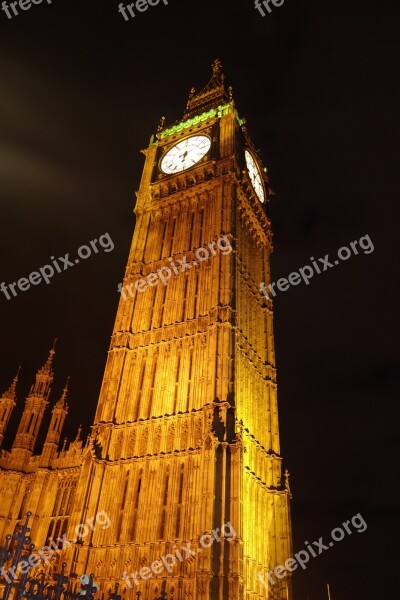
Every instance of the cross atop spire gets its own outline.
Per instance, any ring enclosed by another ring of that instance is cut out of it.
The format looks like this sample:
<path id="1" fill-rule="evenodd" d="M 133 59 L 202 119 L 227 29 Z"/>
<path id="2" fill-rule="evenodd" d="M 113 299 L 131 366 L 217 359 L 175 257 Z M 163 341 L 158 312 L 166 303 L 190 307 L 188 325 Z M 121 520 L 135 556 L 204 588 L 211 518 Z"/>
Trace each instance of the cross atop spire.
<path id="1" fill-rule="evenodd" d="M 212 64 L 212 76 L 208 84 L 199 92 L 197 94 L 194 88 L 191 89 L 185 113 L 184 118 L 191 118 L 218 106 L 232 101 L 232 97 L 231 88 L 227 91 L 225 87 L 225 77 L 222 71 L 222 65 L 220 59 L 215 59 Z"/>

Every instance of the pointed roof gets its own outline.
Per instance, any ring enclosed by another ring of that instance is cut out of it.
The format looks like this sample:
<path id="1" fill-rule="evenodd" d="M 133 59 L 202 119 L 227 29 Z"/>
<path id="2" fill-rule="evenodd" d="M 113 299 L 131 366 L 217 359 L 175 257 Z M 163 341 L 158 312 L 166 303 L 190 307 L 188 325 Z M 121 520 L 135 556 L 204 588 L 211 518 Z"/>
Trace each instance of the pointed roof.
<path id="1" fill-rule="evenodd" d="M 49 355 L 46 362 L 43 366 L 38 372 L 38 374 L 45 375 L 53 376 L 52 365 L 53 359 L 55 352 L 55 346 L 57 341 L 56 337 L 52 347 L 49 352 Z"/>
<path id="2" fill-rule="evenodd" d="M 63 409 L 68 410 L 68 405 L 66 401 L 67 396 L 68 392 L 68 388 L 70 377 L 69 378 L 68 376 L 67 381 L 60 398 L 56 404 L 55 403 L 55 408 L 59 408 Z"/>
<path id="3" fill-rule="evenodd" d="M 2 398 L 11 399 L 14 401 L 16 400 L 16 387 L 18 380 L 19 374 L 21 367 L 19 367 L 17 373 L 12 382 L 8 390 L 7 390 L 3 393 Z"/>
<path id="4" fill-rule="evenodd" d="M 193 87 L 190 93 L 189 98 L 184 115 L 184 119 L 193 117 L 221 105 L 228 103 L 232 101 L 232 87 L 226 90 L 224 81 L 226 80 L 222 70 L 221 60 L 217 59 L 212 64 L 212 76 L 210 80 L 207 84 L 201 91 L 196 93 L 195 89 Z"/>
<path id="5" fill-rule="evenodd" d="M 34 395 L 44 398 L 47 402 L 50 391 L 50 386 L 53 380 L 54 374 L 53 375 L 52 365 L 53 359 L 55 352 L 55 344 L 57 340 L 55 340 L 53 346 L 49 352 L 49 355 L 45 364 L 36 372 L 35 383 L 31 387 L 29 394 L 29 396 Z"/>

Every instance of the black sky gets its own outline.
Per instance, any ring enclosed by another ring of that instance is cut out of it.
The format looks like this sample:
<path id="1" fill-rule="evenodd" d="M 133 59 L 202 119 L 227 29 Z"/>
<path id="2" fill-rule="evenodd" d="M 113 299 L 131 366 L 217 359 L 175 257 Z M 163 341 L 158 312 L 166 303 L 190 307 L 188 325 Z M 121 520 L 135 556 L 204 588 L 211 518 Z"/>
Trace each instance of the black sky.
<path id="1" fill-rule="evenodd" d="M 275 249 L 272 264 L 274 282 L 310 262 L 310 256 L 320 257 L 368 234 L 376 247 L 372 254 L 356 256 L 305 284 L 278 294 L 274 304 L 282 454 L 292 475 L 294 546 L 296 551 L 360 512 L 369 525 L 365 533 L 349 535 L 295 576 L 295 600 L 326 599 L 326 581 L 331 583 L 332 600 L 392 598 L 397 590 L 398 467 L 392 461 L 397 452 L 399 386 L 398 317 L 399 258 L 398 157 L 398 21 L 395 2 L 289 0 L 262 19 L 251 0 L 170 0 L 169 6 L 156 6 L 127 23 L 117 11 L 118 1 L 56 0 L 32 8 L 11 20 L 0 13 L 0 194 L 1 200 L 0 281 L 13 282 L 46 264 L 51 255 L 62 256 L 108 231 L 116 246 L 112 252 L 98 254 L 54 278 L 49 286 L 42 284 L 9 301 L 0 293 L 1 335 L 0 389 L 5 390 L 20 363 L 19 407 L 57 335 L 53 402 L 70 374 L 70 412 L 66 434 L 73 437 L 80 422 L 87 430 L 93 417 L 118 300 L 117 285 L 122 279 L 134 225 L 132 210 L 144 161 L 139 149 L 146 147 L 163 114 L 170 123 L 181 117 L 192 85 L 199 89 L 209 80 L 211 60 L 220 57 L 240 113 L 247 118 L 249 132 L 269 168 L 271 186 L 276 195 L 271 202 Z M 11 439 L 17 425 L 15 410 Z"/>

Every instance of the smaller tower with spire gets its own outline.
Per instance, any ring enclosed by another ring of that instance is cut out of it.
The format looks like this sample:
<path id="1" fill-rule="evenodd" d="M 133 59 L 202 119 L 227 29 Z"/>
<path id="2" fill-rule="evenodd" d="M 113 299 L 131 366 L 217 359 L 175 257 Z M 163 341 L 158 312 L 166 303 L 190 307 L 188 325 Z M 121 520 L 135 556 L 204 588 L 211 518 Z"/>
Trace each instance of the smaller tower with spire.
<path id="1" fill-rule="evenodd" d="M 52 363 L 55 352 L 54 345 L 50 352 L 46 362 L 36 375 L 35 383 L 31 387 L 30 392 L 25 402 L 25 406 L 15 439 L 12 448 L 12 452 L 14 456 L 18 455 L 20 461 L 24 462 L 32 455 L 35 445 L 46 407 L 47 407 L 53 379 Z"/>
<path id="2" fill-rule="evenodd" d="M 68 405 L 66 401 L 68 392 L 69 377 L 59 400 L 55 405 L 52 411 L 52 416 L 46 438 L 44 444 L 40 462 L 41 466 L 48 466 L 55 455 L 57 451 L 64 422 L 68 412 Z"/>
<path id="3" fill-rule="evenodd" d="M 20 366 L 18 371 L 11 384 L 9 388 L 0 398 L 0 448 L 4 439 L 4 435 L 9 422 L 12 411 L 16 404 L 16 387 L 20 370 Z"/>

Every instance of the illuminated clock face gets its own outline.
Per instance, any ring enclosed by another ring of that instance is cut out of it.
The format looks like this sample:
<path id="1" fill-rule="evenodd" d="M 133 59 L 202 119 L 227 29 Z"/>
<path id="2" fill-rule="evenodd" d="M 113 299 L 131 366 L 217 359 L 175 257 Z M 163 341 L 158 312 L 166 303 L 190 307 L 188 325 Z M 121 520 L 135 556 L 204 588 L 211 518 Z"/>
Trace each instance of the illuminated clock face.
<path id="1" fill-rule="evenodd" d="M 265 193 L 261 175 L 260 170 L 251 153 L 247 150 L 245 150 L 245 158 L 248 171 L 251 182 L 255 192 L 260 201 L 263 202 L 265 201 Z"/>
<path id="2" fill-rule="evenodd" d="M 166 153 L 161 162 L 160 166 L 162 171 L 167 174 L 177 173 L 185 170 L 197 164 L 207 153 L 211 146 L 211 139 L 203 135 L 188 137 L 174 146 Z"/>

